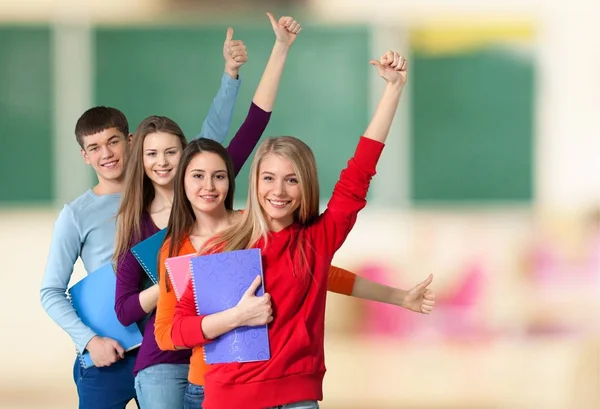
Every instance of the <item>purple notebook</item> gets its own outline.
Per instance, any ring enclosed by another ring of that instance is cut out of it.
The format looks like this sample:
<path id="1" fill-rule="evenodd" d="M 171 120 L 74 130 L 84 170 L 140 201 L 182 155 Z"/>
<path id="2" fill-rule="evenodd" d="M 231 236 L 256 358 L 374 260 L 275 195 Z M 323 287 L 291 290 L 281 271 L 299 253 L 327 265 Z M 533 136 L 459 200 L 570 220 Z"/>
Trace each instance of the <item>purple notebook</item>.
<path id="1" fill-rule="evenodd" d="M 257 275 L 263 277 L 261 255 L 260 249 L 248 249 L 195 257 L 191 259 L 191 278 L 193 287 L 197 313 L 203 315 L 207 315 L 223 311 L 236 306 Z M 251 327 L 239 327 L 215 339 L 204 347 L 205 360 L 208 364 L 264 361 L 270 359 L 270 354 L 267 325 Z M 255 295 L 260 296 L 264 294 L 264 286 L 262 283 Z"/>

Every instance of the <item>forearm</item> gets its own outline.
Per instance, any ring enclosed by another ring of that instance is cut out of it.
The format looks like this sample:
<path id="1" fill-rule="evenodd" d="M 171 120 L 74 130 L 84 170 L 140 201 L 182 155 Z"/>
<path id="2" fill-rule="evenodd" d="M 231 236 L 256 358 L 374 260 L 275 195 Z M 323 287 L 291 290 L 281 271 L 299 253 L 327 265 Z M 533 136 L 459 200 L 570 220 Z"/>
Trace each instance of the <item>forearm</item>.
<path id="1" fill-rule="evenodd" d="M 60 326 L 70 337 L 75 344 L 78 351 L 83 353 L 88 342 L 96 335 L 94 331 L 84 324 L 79 317 L 67 297 L 64 289 L 47 287 L 43 286 L 40 293 L 42 306 L 46 312 L 56 324 Z"/>
<path id="2" fill-rule="evenodd" d="M 144 305 L 143 301 L 147 304 L 147 298 L 151 298 L 148 293 L 141 295 L 148 290 L 140 291 L 145 273 L 131 252 L 128 252 L 125 257 L 121 258 L 118 263 L 116 277 L 115 311 L 118 319 L 122 325 L 127 326 L 139 321 L 145 317 L 147 313 L 153 309 L 148 310 L 148 305 Z"/>
<path id="3" fill-rule="evenodd" d="M 357 276 L 354 285 L 352 293 L 352 297 L 394 305 L 404 307 L 404 300 L 406 295 L 406 291 L 377 283 L 363 277 Z"/>
<path id="4" fill-rule="evenodd" d="M 368 127 L 364 134 L 364 137 L 385 143 L 392 123 L 397 110 L 402 90 L 402 85 L 398 84 L 390 84 L 388 83 L 378 105 L 378 106 Z"/>
<path id="5" fill-rule="evenodd" d="M 204 318 L 201 324 L 201 328 L 205 338 L 211 340 L 217 338 L 217 337 L 233 330 L 241 325 L 239 315 L 236 307 L 224 311 L 206 316 Z"/>
<path id="6" fill-rule="evenodd" d="M 155 284 L 147 289 L 140 292 L 139 295 L 139 303 L 142 309 L 145 313 L 149 313 L 155 310 L 157 305 L 159 293 L 159 288 L 157 284 Z"/>
<path id="7" fill-rule="evenodd" d="M 218 313 L 205 316 L 189 315 L 185 313 L 181 316 L 181 309 L 179 305 L 176 314 L 175 314 L 171 333 L 174 349 L 192 348 L 206 345 L 215 338 L 240 326 L 238 315 L 235 307 L 231 309 Z"/>
<path id="8" fill-rule="evenodd" d="M 237 71 L 226 67 L 226 72 L 222 75 L 220 87 L 212 103 L 208 114 L 203 123 L 200 134 L 196 138 L 202 137 L 212 139 L 220 143 L 223 142 L 229 133 L 231 121 L 232 121 L 235 104 L 238 95 L 240 82 Z"/>
<path id="9" fill-rule="evenodd" d="M 286 62 L 289 50 L 289 46 L 281 44 L 282 43 L 276 41 L 265 69 L 260 81 L 253 99 L 253 102 L 264 111 L 271 112 L 273 109 L 284 67 Z"/>

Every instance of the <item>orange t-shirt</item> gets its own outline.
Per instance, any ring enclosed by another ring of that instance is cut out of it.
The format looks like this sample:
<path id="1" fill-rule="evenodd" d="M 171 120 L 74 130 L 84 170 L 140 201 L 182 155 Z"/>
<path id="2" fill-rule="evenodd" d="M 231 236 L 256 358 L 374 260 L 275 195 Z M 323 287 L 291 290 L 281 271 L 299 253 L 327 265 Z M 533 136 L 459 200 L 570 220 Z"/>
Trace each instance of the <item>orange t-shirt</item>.
<path id="1" fill-rule="evenodd" d="M 158 345 L 161 350 L 173 350 L 178 349 L 173 343 L 171 334 L 173 323 L 173 318 L 177 301 L 173 286 L 169 279 L 166 271 L 165 262 L 168 257 L 170 242 L 167 238 L 160 251 L 159 258 L 159 296 L 156 309 L 155 328 L 154 334 Z M 350 271 L 334 266 L 330 266 L 328 274 L 327 290 L 333 292 L 345 295 L 352 295 L 356 275 Z M 192 356 L 193 365 L 190 368 L 190 372 L 188 378 L 191 383 L 198 385 L 204 385 L 204 376 L 209 366 L 204 361 L 202 353 L 195 352 Z M 196 253 L 196 249 L 194 248 L 190 239 L 186 237 L 176 257 Z M 167 282 L 164 280 L 169 280 L 168 284 L 169 288 L 167 291 Z M 194 347 L 195 350 L 203 347 Z"/>

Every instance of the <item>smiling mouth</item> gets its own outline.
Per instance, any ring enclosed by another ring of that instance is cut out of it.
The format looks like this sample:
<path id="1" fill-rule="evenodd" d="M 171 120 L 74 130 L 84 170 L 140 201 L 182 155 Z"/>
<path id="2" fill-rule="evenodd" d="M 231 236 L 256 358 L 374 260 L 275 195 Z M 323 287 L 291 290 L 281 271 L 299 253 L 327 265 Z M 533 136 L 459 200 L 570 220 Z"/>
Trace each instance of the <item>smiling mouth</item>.
<path id="1" fill-rule="evenodd" d="M 218 195 L 200 195 L 199 197 L 205 201 L 212 202 L 216 201 L 218 199 Z"/>
<path id="2" fill-rule="evenodd" d="M 154 171 L 157 175 L 162 176 L 160 177 L 168 176 L 172 170 L 173 169 L 169 169 L 167 170 L 154 170 Z"/>
<path id="3" fill-rule="evenodd" d="M 287 205 L 292 202 L 290 201 L 274 200 L 268 199 L 267 200 L 271 205 L 272 206 L 278 209 L 281 209 L 287 206 Z"/>
<path id="4" fill-rule="evenodd" d="M 114 161 L 109 162 L 102 164 L 100 165 L 105 168 L 112 169 L 117 166 L 118 160 L 116 160 Z"/>

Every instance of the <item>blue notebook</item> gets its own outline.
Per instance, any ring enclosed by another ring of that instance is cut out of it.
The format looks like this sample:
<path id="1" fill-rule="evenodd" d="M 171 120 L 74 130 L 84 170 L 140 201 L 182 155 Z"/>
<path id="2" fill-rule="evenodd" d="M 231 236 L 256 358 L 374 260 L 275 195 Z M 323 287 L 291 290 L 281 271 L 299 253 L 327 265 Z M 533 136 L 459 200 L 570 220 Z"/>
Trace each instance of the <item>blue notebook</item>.
<path id="1" fill-rule="evenodd" d="M 190 260 L 191 270 L 190 278 L 192 282 L 197 312 L 200 315 L 207 315 L 223 311 L 236 306 L 257 275 L 263 276 L 261 254 L 260 249 L 248 249 L 195 257 Z M 264 361 L 270 359 L 270 352 L 267 325 L 251 327 L 239 327 L 217 338 L 210 343 L 204 346 L 205 361 L 209 364 Z M 257 297 L 264 294 L 264 286 L 262 283 L 256 293 Z"/>
<path id="2" fill-rule="evenodd" d="M 158 284 L 158 257 L 161 246 L 162 247 L 166 234 L 166 227 L 145 240 L 137 244 L 130 249 L 132 253 L 154 284 Z"/>
<path id="3" fill-rule="evenodd" d="M 125 327 L 118 321 L 115 311 L 116 276 L 111 264 L 109 263 L 91 273 L 71 287 L 68 291 L 70 301 L 83 323 L 100 336 L 114 339 L 127 351 L 138 348 L 142 341 L 142 335 L 137 325 L 133 324 Z M 85 368 L 94 366 L 89 353 L 87 351 L 79 355 L 81 365 Z"/>

